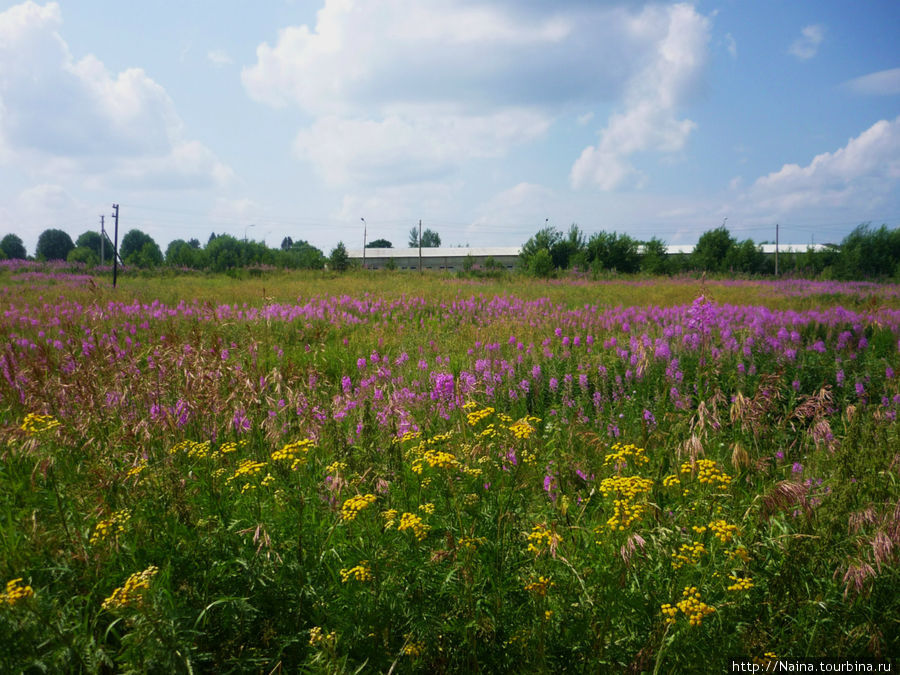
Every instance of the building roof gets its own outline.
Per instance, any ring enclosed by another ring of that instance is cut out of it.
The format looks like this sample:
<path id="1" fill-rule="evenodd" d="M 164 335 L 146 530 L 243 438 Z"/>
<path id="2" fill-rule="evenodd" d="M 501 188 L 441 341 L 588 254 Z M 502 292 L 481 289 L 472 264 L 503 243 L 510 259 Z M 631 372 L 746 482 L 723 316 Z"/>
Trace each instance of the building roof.
<path id="1" fill-rule="evenodd" d="M 498 257 L 519 256 L 522 247 L 422 247 L 421 252 L 422 258 L 434 258 L 465 257 L 469 255 L 476 257 Z M 401 258 L 417 258 L 419 254 L 419 248 L 365 248 L 365 258 L 378 259 Z M 351 258 L 362 258 L 362 249 L 355 249 L 347 252 Z"/>

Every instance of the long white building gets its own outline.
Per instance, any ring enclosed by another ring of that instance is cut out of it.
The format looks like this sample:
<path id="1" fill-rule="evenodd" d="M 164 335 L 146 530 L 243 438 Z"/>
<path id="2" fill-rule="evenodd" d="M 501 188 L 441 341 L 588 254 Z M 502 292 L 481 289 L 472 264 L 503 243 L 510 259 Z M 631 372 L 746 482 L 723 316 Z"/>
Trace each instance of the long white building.
<path id="1" fill-rule="evenodd" d="M 469 263 L 483 269 L 492 264 L 511 271 L 518 264 L 521 246 L 511 247 L 444 247 L 434 248 L 422 247 L 421 252 L 421 267 L 423 271 L 460 271 Z M 418 270 L 420 263 L 420 248 L 366 248 L 365 253 L 365 268 L 370 269 L 383 269 L 388 268 L 408 270 Z M 779 253 L 802 253 L 808 250 L 822 250 L 827 246 L 819 244 L 779 244 Z M 693 252 L 694 245 L 668 245 L 667 255 L 689 254 Z M 349 258 L 362 264 L 364 255 L 362 249 L 348 250 Z M 774 254 L 776 247 L 773 243 L 758 246 L 764 254 Z"/>

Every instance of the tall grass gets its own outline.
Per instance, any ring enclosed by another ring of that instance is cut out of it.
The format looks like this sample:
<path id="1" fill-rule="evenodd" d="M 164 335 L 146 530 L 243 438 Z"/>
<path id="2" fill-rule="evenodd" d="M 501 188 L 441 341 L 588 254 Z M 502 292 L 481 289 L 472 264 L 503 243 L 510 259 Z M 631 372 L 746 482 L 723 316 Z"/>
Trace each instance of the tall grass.
<path id="1" fill-rule="evenodd" d="M 896 657 L 900 651 L 900 490 L 898 346 L 900 316 L 890 287 L 842 288 L 822 301 L 820 288 L 745 284 L 470 281 L 396 274 L 277 274 L 238 282 L 227 278 L 127 279 L 115 293 L 98 283 L 48 278 L 5 279 L 0 366 L 0 585 L 0 662 L 4 670 L 179 672 L 522 671 L 707 672 L 725 667 L 732 656 L 762 661 L 777 656 Z"/>

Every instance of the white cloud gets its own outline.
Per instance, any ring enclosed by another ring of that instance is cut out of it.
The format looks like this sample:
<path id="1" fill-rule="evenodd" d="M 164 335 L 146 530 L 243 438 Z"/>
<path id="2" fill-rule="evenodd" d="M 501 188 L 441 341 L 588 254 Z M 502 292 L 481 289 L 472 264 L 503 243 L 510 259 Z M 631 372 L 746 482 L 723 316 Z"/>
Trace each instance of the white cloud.
<path id="1" fill-rule="evenodd" d="M 819 47 L 824 40 L 825 32 L 824 26 L 820 24 L 812 24 L 804 27 L 801 31 L 801 36 L 796 39 L 791 45 L 788 51 L 791 54 L 802 60 L 807 60 L 813 58 L 817 53 Z"/>
<path id="2" fill-rule="evenodd" d="M 397 110 L 378 121 L 369 119 L 348 119 L 332 116 L 320 117 L 311 127 L 300 132 L 295 141 L 295 151 L 299 156 L 310 160 L 328 181 L 333 184 L 379 182 L 379 176 L 389 175 L 394 184 L 439 178 L 465 159 L 502 156 L 511 145 L 538 137 L 546 131 L 549 122 L 542 115 L 518 109 L 502 111 L 486 115 L 462 115 L 448 114 L 438 110 L 431 114 L 418 108 Z"/>
<path id="3" fill-rule="evenodd" d="M 815 208 L 848 208 L 864 214 L 894 198 L 900 185 L 900 116 L 892 121 L 882 120 L 848 141 L 846 145 L 833 152 L 818 154 L 808 165 L 786 164 L 780 170 L 758 178 L 745 195 L 745 199 L 754 204 L 757 209 L 769 211 L 776 214 Z"/>
<path id="4" fill-rule="evenodd" d="M 207 51 L 207 58 L 210 63 L 217 67 L 222 67 L 233 64 L 233 60 L 225 50 L 221 49 L 216 49 Z"/>
<path id="5" fill-rule="evenodd" d="M 855 93 L 870 95 L 893 95 L 900 94 L 900 68 L 883 70 L 855 78 L 845 83 L 845 86 Z"/>
<path id="6" fill-rule="evenodd" d="M 410 0 L 361 3 L 350 0 L 326 0 L 313 26 L 289 26 L 279 31 L 276 41 L 258 46 L 256 63 L 242 69 L 242 81 L 250 98 L 274 107 L 294 106 L 312 119 L 295 141 L 295 150 L 331 182 L 393 184 L 416 179 L 431 180 L 456 170 L 465 160 L 501 157 L 514 147 L 535 140 L 574 109 L 583 110 L 580 123 L 587 124 L 594 107 L 627 96 L 626 119 L 615 118 L 609 136 L 640 135 L 648 140 L 616 141 L 632 148 L 669 152 L 682 147 L 693 123 L 673 119 L 671 111 L 691 88 L 702 63 L 709 23 L 686 4 L 635 12 L 620 4 L 574 2 L 538 3 L 437 0 L 426 3 Z M 619 158 L 636 150 L 616 151 Z"/>
<path id="7" fill-rule="evenodd" d="M 571 169 L 571 181 L 574 187 L 596 186 L 603 190 L 613 190 L 630 181 L 640 185 L 643 179 L 629 161 L 630 156 L 640 151 L 675 152 L 682 149 L 695 125 L 691 120 L 676 118 L 676 110 L 691 94 L 704 61 L 709 37 L 709 20 L 696 13 L 692 6 L 676 5 L 668 8 L 649 7 L 631 21 L 630 30 L 644 37 L 653 46 L 652 57 L 643 69 L 633 75 L 626 89 L 624 110 L 611 116 L 605 129 L 601 130 L 599 144 L 585 148 Z"/>
<path id="8" fill-rule="evenodd" d="M 63 18 L 56 2 L 41 7 L 30 0 L 0 13 L 0 161 L 6 164 L 14 163 L 40 179 L 59 180 L 63 178 L 82 180 L 89 186 L 130 184 L 165 187 L 193 187 L 214 185 L 229 178 L 230 172 L 203 144 L 185 138 L 183 125 L 167 92 L 138 67 L 113 74 L 92 54 L 75 61 L 60 33 Z"/>

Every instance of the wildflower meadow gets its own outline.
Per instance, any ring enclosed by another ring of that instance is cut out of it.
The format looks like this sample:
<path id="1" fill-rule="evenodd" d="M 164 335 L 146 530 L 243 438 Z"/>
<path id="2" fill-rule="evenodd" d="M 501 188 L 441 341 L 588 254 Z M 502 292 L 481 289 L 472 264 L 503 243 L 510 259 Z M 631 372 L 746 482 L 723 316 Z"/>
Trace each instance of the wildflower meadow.
<path id="1" fill-rule="evenodd" d="M 124 277 L 117 289 L 87 273 L 21 265 L 0 270 L 0 669 L 4 672 L 613 672 L 724 672 L 733 657 L 760 664 L 782 657 L 898 658 L 900 649 L 900 286 L 792 281 L 462 279 L 404 273 L 265 272 L 244 280 L 197 274 Z"/>

